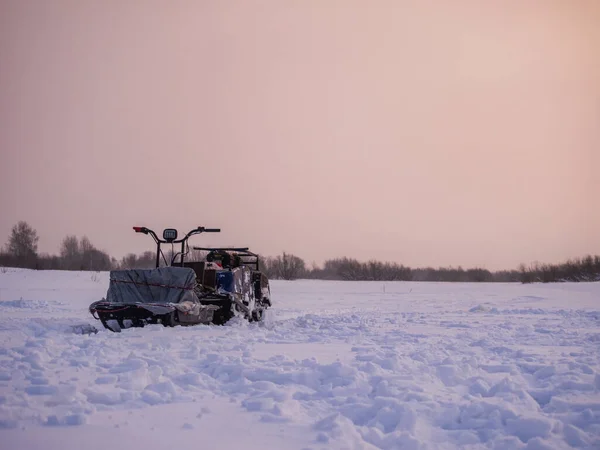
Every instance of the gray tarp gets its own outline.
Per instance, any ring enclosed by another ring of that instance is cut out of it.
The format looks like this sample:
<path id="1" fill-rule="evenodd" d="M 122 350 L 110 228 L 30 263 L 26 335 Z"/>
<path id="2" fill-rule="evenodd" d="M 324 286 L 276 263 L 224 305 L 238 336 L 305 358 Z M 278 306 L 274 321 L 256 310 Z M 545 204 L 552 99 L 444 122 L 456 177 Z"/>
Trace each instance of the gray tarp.
<path id="1" fill-rule="evenodd" d="M 196 274 L 191 268 L 177 267 L 162 267 L 154 269 L 115 270 L 110 272 L 110 282 L 106 300 L 112 303 L 179 303 L 183 301 L 198 301 L 193 290 L 196 284 Z"/>

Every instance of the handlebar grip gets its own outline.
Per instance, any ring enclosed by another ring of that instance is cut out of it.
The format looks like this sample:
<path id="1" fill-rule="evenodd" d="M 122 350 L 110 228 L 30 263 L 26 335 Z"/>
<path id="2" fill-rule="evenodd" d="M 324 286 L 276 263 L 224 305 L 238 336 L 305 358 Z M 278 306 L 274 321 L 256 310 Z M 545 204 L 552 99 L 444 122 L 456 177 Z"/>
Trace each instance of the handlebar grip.
<path id="1" fill-rule="evenodd" d="M 206 228 L 205 227 L 204 232 L 219 232 L 222 230 L 219 228 Z"/>

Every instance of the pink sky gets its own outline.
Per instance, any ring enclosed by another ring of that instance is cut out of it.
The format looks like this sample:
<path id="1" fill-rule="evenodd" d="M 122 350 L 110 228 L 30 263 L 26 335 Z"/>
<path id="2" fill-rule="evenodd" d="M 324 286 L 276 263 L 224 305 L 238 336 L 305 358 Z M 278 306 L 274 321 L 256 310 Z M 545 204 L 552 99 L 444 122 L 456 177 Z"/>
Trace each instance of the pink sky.
<path id="1" fill-rule="evenodd" d="M 495 1 L 457 0 L 329 1 L 158 1 L 0 0 L 0 243 L 4 243 L 17 220 L 26 220 L 39 231 L 41 251 L 56 253 L 65 234 L 87 235 L 95 245 L 117 257 L 153 248 L 150 239 L 133 233 L 131 226 L 192 228 L 199 225 L 222 228 L 222 234 L 196 238 L 194 244 L 248 245 L 267 256 L 290 251 L 310 262 L 341 256 L 395 261 L 413 266 L 480 265 L 491 269 L 513 268 L 522 262 L 553 262 L 600 251 L 600 4 L 597 0 Z"/>

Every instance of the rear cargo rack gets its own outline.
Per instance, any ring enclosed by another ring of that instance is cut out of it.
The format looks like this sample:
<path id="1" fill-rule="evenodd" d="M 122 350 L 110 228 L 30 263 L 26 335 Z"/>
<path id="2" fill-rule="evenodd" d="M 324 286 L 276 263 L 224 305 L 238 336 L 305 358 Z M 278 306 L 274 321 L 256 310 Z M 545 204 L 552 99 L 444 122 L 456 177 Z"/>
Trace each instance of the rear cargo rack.
<path id="1" fill-rule="evenodd" d="M 240 257 L 240 261 L 242 265 L 249 266 L 255 271 L 259 271 L 259 255 L 250 251 L 248 247 L 211 247 L 213 248 L 205 247 L 193 247 L 194 250 L 207 251 L 218 251 L 235 252 L 236 255 Z"/>

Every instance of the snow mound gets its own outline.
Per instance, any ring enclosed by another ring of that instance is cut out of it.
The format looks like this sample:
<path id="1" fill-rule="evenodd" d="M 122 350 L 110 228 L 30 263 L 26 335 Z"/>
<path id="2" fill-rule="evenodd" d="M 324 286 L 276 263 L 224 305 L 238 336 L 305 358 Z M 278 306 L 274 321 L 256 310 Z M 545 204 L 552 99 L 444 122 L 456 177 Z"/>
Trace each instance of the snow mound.
<path id="1" fill-rule="evenodd" d="M 26 300 L 22 299 L 16 300 L 10 300 L 0 301 L 0 308 L 6 308 L 29 309 L 41 309 L 46 308 L 50 305 L 47 301 L 41 300 Z"/>

